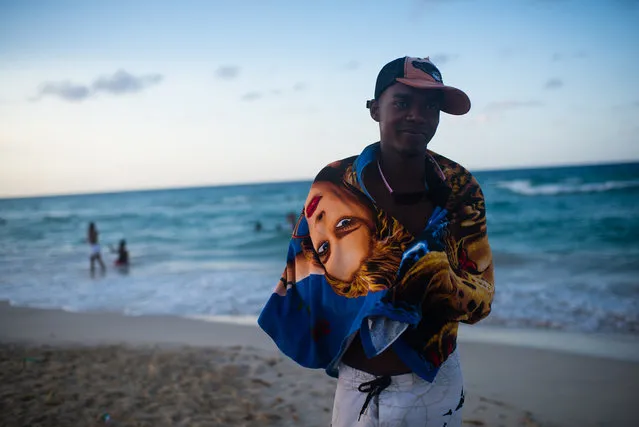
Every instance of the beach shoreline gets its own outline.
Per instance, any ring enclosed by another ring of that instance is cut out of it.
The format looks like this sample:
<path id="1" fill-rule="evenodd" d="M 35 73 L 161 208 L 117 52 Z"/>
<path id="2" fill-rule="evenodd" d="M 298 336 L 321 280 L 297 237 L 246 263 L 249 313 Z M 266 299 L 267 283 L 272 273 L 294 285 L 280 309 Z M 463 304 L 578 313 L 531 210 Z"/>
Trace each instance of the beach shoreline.
<path id="1" fill-rule="evenodd" d="M 263 332 L 257 330 L 257 316 L 243 315 L 184 316 L 162 315 L 128 315 L 121 313 L 98 311 L 74 312 L 66 310 L 15 306 L 4 300 L 0 300 L 0 320 L 9 325 L 21 322 L 27 328 L 7 327 L 0 330 L 0 339 L 7 338 L 11 340 L 55 344 L 60 343 L 111 343 L 187 345 L 196 346 L 225 345 L 242 345 L 250 341 L 253 346 L 275 351 L 276 347 Z M 487 326 L 480 323 L 475 325 L 460 324 L 458 339 L 460 343 L 494 344 L 553 351 L 564 353 L 639 363 L 639 335 L 612 333 L 589 333 L 551 329 L 526 329 L 509 327 Z M 177 328 L 181 331 L 188 329 L 189 333 L 171 333 L 149 336 L 147 332 L 149 324 L 166 324 L 170 328 Z M 43 321 L 40 316 L 46 317 L 56 312 L 56 321 L 51 326 L 52 330 L 47 337 L 40 328 L 28 327 L 34 321 L 34 326 Z M 76 316 L 85 316 L 96 321 L 77 325 Z M 124 334 L 117 326 L 130 324 L 127 319 L 139 319 L 133 321 L 134 329 L 126 328 Z M 211 343 L 210 330 L 222 332 L 223 336 Z M 114 325 L 106 328 L 96 330 L 93 323 Z M 136 331 L 145 331 L 144 335 L 136 334 Z M 227 325 L 222 329 L 217 325 Z M 228 336 L 228 341 L 223 340 Z"/>
<path id="2" fill-rule="evenodd" d="M 121 425 L 167 425 L 329 425 L 335 381 L 320 370 L 303 369 L 281 354 L 266 334 L 254 325 L 217 321 L 207 321 L 167 316 L 147 316 L 131 317 L 109 313 L 80 313 L 16 307 L 0 301 L 0 340 L 5 368 L 23 364 L 21 372 L 4 369 L 2 392 L 3 408 L 16 407 L 13 399 L 27 389 L 57 387 L 39 401 L 35 396 L 18 405 L 31 422 L 38 417 L 35 408 L 54 408 L 59 416 L 72 416 L 78 401 L 83 399 L 118 408 Z M 458 341 L 467 394 L 464 417 L 471 425 L 630 426 L 639 424 L 633 397 L 639 395 L 639 368 L 637 338 L 630 336 L 610 337 L 549 331 L 512 331 L 464 325 Z M 116 392 L 110 397 L 92 396 L 91 378 Z M 190 405 L 186 413 L 172 403 L 189 396 L 196 396 L 201 405 Z M 218 402 L 226 410 L 214 409 L 212 397 L 230 394 L 238 398 Z M 76 377 L 75 387 L 60 381 L 66 374 Z M 123 376 L 101 375 L 95 372 L 112 372 L 122 370 Z M 156 402 L 165 399 L 168 405 L 164 410 L 158 410 Z M 217 384 L 223 388 L 211 389 L 209 384 Z M 151 374 L 161 370 L 166 377 Z M 142 371 L 128 369 L 135 365 Z M 148 398 L 139 401 L 141 393 Z"/>

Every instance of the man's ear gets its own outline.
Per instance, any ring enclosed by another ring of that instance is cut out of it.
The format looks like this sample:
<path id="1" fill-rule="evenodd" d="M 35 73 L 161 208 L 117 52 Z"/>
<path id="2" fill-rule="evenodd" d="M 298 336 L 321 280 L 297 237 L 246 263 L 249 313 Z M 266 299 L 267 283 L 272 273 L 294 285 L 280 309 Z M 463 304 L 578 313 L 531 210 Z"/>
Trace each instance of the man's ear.
<path id="1" fill-rule="evenodd" d="M 372 119 L 377 122 L 381 121 L 380 120 L 379 115 L 379 104 L 377 100 L 370 100 L 369 102 L 368 100 L 368 105 Z"/>

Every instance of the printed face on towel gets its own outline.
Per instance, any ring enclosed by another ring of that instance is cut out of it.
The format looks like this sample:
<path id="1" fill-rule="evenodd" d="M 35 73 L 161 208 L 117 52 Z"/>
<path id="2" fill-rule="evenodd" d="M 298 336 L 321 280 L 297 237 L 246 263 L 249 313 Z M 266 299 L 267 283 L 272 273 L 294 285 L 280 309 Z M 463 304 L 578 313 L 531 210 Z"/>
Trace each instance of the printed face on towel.
<path id="1" fill-rule="evenodd" d="M 305 205 L 305 214 L 313 247 L 327 274 L 343 282 L 350 282 L 362 264 L 371 253 L 374 228 L 373 214 L 369 208 L 362 203 L 344 187 L 329 181 L 315 181 L 312 186 Z"/>
<path id="2" fill-rule="evenodd" d="M 428 90 L 415 88 L 399 83 L 395 83 L 383 92 L 379 100 L 374 100 L 371 109 L 371 117 L 380 124 L 381 143 L 387 147 L 406 156 L 423 156 L 427 145 L 435 134 L 439 123 L 440 109 L 442 93 L 437 90 Z"/>

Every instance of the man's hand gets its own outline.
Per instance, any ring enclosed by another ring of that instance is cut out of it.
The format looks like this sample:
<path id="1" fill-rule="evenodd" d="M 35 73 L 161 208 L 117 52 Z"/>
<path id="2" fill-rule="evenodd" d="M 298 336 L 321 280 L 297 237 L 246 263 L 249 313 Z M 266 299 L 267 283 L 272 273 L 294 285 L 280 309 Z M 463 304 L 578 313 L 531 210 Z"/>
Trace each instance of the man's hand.
<path id="1" fill-rule="evenodd" d="M 398 270 L 397 279 L 401 279 L 410 269 L 415 263 L 429 252 L 428 244 L 424 241 L 419 241 L 412 246 L 403 253 L 400 265 Z"/>

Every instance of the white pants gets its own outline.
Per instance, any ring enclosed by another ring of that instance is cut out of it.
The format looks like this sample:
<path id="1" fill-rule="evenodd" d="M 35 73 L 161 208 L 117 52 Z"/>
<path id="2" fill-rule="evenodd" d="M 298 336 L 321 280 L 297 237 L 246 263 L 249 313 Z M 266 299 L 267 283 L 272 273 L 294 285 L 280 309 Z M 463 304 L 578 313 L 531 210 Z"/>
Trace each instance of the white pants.
<path id="1" fill-rule="evenodd" d="M 374 375 L 354 369 L 342 363 L 339 367 L 339 375 L 332 416 L 332 427 L 460 427 L 462 423 L 463 381 L 457 349 L 449 357 L 442 365 L 433 383 L 429 383 L 413 373 L 391 376 L 390 384 L 377 396 L 372 397 L 364 413 L 360 415 L 368 394 L 357 389 L 361 384 L 376 379 Z"/>
<path id="2" fill-rule="evenodd" d="M 90 249 L 90 256 L 93 257 L 99 255 L 100 255 L 100 245 L 98 244 L 91 244 Z"/>

